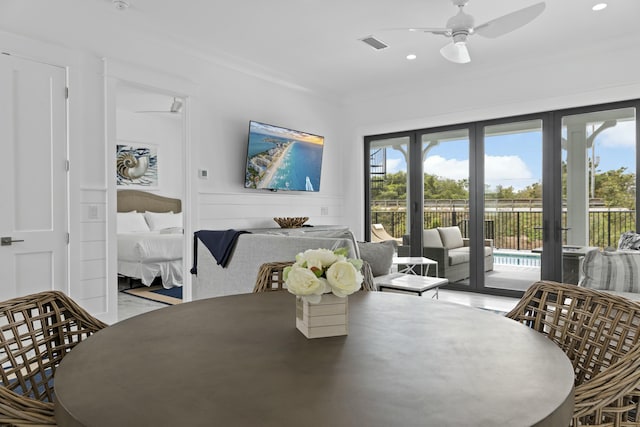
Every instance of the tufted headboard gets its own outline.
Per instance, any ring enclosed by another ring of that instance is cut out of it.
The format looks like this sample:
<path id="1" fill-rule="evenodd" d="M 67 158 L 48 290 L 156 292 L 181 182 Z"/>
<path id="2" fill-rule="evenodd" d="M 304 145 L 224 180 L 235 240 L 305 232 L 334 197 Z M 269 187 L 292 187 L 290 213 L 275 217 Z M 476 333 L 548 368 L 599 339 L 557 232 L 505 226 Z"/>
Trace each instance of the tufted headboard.
<path id="1" fill-rule="evenodd" d="M 143 191 L 133 190 L 119 190 L 117 193 L 117 212 L 125 212 L 134 211 L 143 212 L 147 211 L 152 212 L 168 212 L 173 211 L 175 214 L 181 212 L 181 200 L 179 199 L 165 197 Z"/>

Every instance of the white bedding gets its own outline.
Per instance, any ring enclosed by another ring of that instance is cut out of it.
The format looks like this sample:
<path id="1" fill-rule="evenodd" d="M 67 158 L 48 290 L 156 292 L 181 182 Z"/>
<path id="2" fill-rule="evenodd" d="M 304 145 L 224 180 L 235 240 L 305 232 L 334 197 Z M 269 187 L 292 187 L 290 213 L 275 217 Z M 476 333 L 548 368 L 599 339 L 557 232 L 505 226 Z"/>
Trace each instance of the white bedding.
<path id="1" fill-rule="evenodd" d="M 182 285 L 182 267 L 183 233 L 169 233 L 157 231 L 156 232 L 118 233 L 118 273 L 125 276 L 140 279 L 144 285 L 150 286 L 156 276 L 161 276 L 164 288 Z"/>
<path id="2" fill-rule="evenodd" d="M 182 258 L 183 234 L 162 234 L 159 232 L 142 232 L 140 233 L 126 233 L 118 234 L 118 260 L 138 262 L 146 262 L 169 261 Z"/>

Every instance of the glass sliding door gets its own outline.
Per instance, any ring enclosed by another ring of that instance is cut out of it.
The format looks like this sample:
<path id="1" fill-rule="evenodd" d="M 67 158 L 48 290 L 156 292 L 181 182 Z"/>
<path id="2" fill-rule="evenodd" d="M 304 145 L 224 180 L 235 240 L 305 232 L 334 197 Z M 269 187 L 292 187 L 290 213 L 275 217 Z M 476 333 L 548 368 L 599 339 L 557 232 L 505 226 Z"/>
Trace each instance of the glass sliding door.
<path id="1" fill-rule="evenodd" d="M 484 141 L 484 222 L 483 226 L 484 250 L 484 287 L 488 288 L 524 291 L 533 283 L 541 278 L 541 254 L 543 243 L 542 227 L 543 221 L 542 193 L 543 189 L 543 143 L 542 120 L 537 119 L 528 121 L 508 122 L 483 127 Z"/>
<path id="2" fill-rule="evenodd" d="M 409 180 L 410 176 L 409 154 L 410 136 L 399 136 L 380 139 L 366 139 L 367 144 L 367 173 L 368 189 L 367 193 L 368 213 L 368 230 L 365 230 L 365 235 L 369 234 L 371 242 L 395 239 L 402 245 L 403 236 L 406 240 L 410 231 L 410 225 L 411 217 L 408 205 L 410 186 Z"/>
<path id="3" fill-rule="evenodd" d="M 466 287 L 470 285 L 470 261 L 471 257 L 469 215 L 469 187 L 470 167 L 469 130 L 466 128 L 421 134 L 419 138 L 421 148 L 423 193 L 422 197 L 423 217 L 423 256 L 438 262 L 438 272 L 440 277 L 448 278 L 450 284 Z M 428 274 L 434 275 L 435 271 Z"/>
<path id="4" fill-rule="evenodd" d="M 577 284 L 581 277 L 581 262 L 588 251 L 617 247 L 619 237 L 623 232 L 636 229 L 636 108 L 628 107 L 562 116 L 562 228 L 562 282 Z"/>
<path id="5" fill-rule="evenodd" d="M 589 251 L 616 248 L 622 233 L 640 228 L 636 212 L 637 201 L 640 196 L 640 179 L 638 175 L 640 126 L 636 118 L 640 99 L 561 110 L 427 129 L 365 137 L 366 210 L 365 214 L 366 234 L 373 240 L 395 239 L 399 240 L 398 256 L 425 256 L 438 262 L 438 276 L 449 279 L 449 289 L 477 291 L 517 297 L 536 280 L 551 280 L 577 284 L 581 280 L 583 258 Z M 436 269 L 429 269 L 427 274 L 434 275 Z"/>

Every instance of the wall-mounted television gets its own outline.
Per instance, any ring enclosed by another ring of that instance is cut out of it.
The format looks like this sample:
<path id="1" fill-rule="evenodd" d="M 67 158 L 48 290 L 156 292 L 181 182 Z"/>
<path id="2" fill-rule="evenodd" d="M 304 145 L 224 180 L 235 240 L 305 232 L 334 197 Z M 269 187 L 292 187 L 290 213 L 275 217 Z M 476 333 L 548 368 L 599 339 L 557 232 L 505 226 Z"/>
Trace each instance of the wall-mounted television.
<path id="1" fill-rule="evenodd" d="M 279 190 L 302 191 L 319 191 L 320 185 L 324 137 L 304 132 L 254 121 L 250 121 L 249 127 L 245 176 L 245 188 L 264 189 L 275 191 Z"/>

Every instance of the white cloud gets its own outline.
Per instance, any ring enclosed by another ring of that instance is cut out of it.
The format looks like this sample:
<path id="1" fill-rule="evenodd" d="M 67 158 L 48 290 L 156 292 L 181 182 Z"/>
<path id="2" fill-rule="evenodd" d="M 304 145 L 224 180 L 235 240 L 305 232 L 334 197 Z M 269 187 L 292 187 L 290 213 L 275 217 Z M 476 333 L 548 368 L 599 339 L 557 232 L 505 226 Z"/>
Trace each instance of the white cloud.
<path id="1" fill-rule="evenodd" d="M 524 161 L 518 156 L 510 155 L 512 156 L 485 156 L 485 176 L 486 184 L 493 188 L 498 185 L 505 187 L 511 186 L 517 190 L 522 189 L 531 184 L 538 181 Z M 455 180 L 467 179 L 469 176 L 469 160 L 447 159 L 438 155 L 428 156 L 424 163 L 425 173 L 435 175 L 442 178 L 447 178 Z"/>
<path id="2" fill-rule="evenodd" d="M 456 180 L 467 179 L 469 176 L 469 161 L 468 160 L 447 159 L 438 155 L 434 155 L 432 156 L 428 156 L 424 162 L 424 172 L 431 175 L 435 175 L 442 178 L 447 178 Z"/>
<path id="3" fill-rule="evenodd" d="M 522 189 L 531 184 L 538 181 L 533 174 L 527 165 L 519 156 L 511 155 L 507 156 L 485 156 L 485 183 L 494 188 L 498 185 L 505 187 L 512 187 L 517 190 Z"/>

